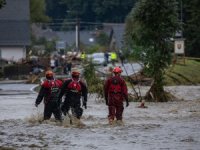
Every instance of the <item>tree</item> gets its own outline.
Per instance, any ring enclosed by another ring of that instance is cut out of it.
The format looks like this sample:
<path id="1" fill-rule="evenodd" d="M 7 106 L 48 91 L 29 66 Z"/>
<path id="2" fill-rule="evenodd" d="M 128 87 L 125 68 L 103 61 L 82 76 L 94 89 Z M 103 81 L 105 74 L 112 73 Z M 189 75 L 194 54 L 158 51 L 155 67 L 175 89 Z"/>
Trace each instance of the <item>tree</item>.
<path id="1" fill-rule="evenodd" d="M 0 0 L 0 8 L 2 8 L 6 3 L 6 1 L 4 0 Z"/>
<path id="2" fill-rule="evenodd" d="M 130 11 L 131 9 L 134 5 L 136 1 L 137 0 L 95 0 L 93 5 L 94 11 L 96 15 L 96 19 L 97 21 L 108 22 L 116 22 L 120 23 L 124 22 L 125 18 Z"/>
<path id="3" fill-rule="evenodd" d="M 82 15 L 83 13 L 83 6 L 82 8 L 84 1 L 85 0 L 75 0 L 77 1 L 69 0 L 62 0 L 62 2 L 65 6 L 66 4 L 66 13 L 68 17 L 77 17 Z"/>
<path id="4" fill-rule="evenodd" d="M 60 20 L 58 21 L 63 21 L 63 19 L 65 18 L 67 11 L 66 13 L 67 9 L 66 6 L 60 1 L 62 0 L 46 0 L 46 14 L 57 21 Z"/>
<path id="5" fill-rule="evenodd" d="M 48 22 L 50 18 L 45 14 L 46 8 L 45 0 L 30 0 L 30 10 L 31 22 L 38 23 L 44 22 Z"/>
<path id="6" fill-rule="evenodd" d="M 176 0 L 170 0 L 166 1 L 162 0 L 139 0 L 127 18 L 126 25 L 126 42 L 133 48 L 137 48 L 140 52 L 141 56 L 144 58 L 143 61 L 145 68 L 145 73 L 154 79 L 153 80 L 150 90 L 146 94 L 145 98 L 149 100 L 156 101 L 167 101 L 169 98 L 167 94 L 164 90 L 164 83 L 163 81 L 165 69 L 167 68 L 171 61 L 171 53 L 172 47 L 171 43 L 170 38 L 174 36 L 175 32 L 179 29 L 179 23 L 177 11 L 177 5 Z"/>
<path id="7" fill-rule="evenodd" d="M 129 13 L 131 9 L 134 5 L 136 0 L 86 0 L 63 0 L 62 1 L 67 7 L 69 14 L 68 12 L 68 17 L 76 17 L 76 16 L 78 12 L 79 19 L 80 18 L 85 21 L 88 21 L 93 22 L 91 21 L 100 22 L 124 22 L 125 16 Z"/>
<path id="8" fill-rule="evenodd" d="M 97 34 L 96 40 L 99 45 L 104 46 L 108 46 L 109 42 L 109 38 L 107 34 L 104 32 L 100 32 L 98 36 Z"/>
<path id="9" fill-rule="evenodd" d="M 183 0 L 183 13 L 184 31 L 184 36 L 186 39 L 186 54 L 187 56 L 200 57 L 200 30 L 199 25 L 200 27 L 200 11 L 199 9 L 200 5 L 200 1 L 198 0 L 192 0 L 194 1 L 187 0 Z"/>

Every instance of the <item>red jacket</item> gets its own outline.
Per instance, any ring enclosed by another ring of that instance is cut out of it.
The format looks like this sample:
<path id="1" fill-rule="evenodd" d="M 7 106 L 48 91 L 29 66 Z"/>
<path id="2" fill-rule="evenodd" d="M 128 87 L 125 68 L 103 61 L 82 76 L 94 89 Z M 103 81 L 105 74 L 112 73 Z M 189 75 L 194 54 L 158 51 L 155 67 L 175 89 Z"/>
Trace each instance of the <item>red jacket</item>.
<path id="1" fill-rule="evenodd" d="M 83 100 L 86 102 L 87 102 L 87 98 L 88 90 L 86 85 L 82 80 L 70 78 L 70 79 L 65 80 L 65 82 L 64 82 L 59 95 L 59 98 L 60 100 L 65 93 L 65 99 L 74 99 L 72 98 L 74 94 L 73 94 L 69 91 L 68 86 L 72 81 L 72 80 L 76 80 L 80 82 L 81 88 L 81 89 L 80 93 L 75 94 L 78 96 L 78 99 L 82 98 L 80 97 L 83 96 Z"/>
<path id="2" fill-rule="evenodd" d="M 52 87 L 53 89 L 54 87 L 58 89 L 59 90 L 61 89 L 62 85 L 63 84 L 61 80 L 55 79 L 56 80 L 52 79 L 54 80 L 45 80 L 41 85 L 41 87 L 38 95 L 36 100 L 36 104 L 40 104 L 44 97 L 44 103 L 48 103 L 48 100 L 49 102 L 52 98 L 51 95 L 52 91 Z"/>
<path id="3" fill-rule="evenodd" d="M 114 94 L 114 93 L 111 88 L 112 88 L 113 82 L 114 78 L 115 79 L 120 83 L 118 83 L 120 86 L 120 91 L 117 92 L 120 98 L 121 97 L 123 99 L 128 100 L 128 92 L 126 84 L 123 78 L 119 76 L 115 76 L 108 78 L 105 83 L 104 88 L 105 99 L 108 100 L 109 97 L 113 94 Z"/>

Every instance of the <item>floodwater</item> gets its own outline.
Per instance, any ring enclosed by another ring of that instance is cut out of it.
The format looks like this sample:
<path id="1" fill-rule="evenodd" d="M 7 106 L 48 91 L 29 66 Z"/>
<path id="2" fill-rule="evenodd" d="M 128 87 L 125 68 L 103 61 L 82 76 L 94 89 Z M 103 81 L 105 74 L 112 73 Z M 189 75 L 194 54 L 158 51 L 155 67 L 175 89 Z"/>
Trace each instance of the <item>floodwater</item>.
<path id="1" fill-rule="evenodd" d="M 38 108 L 34 108 L 34 102 L 37 94 L 29 90 L 36 85 L 20 84 L 0 84 L 0 149 L 6 148 L 15 149 L 45 149 L 88 150 L 153 150 L 195 150 L 199 149 L 200 145 L 200 87 L 167 87 L 168 90 L 175 93 L 182 100 L 164 103 L 148 103 L 144 104 L 149 107 L 145 109 L 137 108 L 140 103 L 130 103 L 130 106 L 124 110 L 124 125 L 119 125 L 115 124 L 112 126 L 108 125 L 106 117 L 107 115 L 107 107 L 102 101 L 97 99 L 95 95 L 90 95 L 88 101 L 88 109 L 84 110 L 82 121 L 84 125 L 69 125 L 69 117 L 66 117 L 63 124 L 59 124 L 53 120 L 46 122 L 41 122 L 43 108 L 43 104 L 40 104 Z M 9 95 L 5 95 L 6 91 Z M 184 100 L 184 98 L 189 98 Z"/>

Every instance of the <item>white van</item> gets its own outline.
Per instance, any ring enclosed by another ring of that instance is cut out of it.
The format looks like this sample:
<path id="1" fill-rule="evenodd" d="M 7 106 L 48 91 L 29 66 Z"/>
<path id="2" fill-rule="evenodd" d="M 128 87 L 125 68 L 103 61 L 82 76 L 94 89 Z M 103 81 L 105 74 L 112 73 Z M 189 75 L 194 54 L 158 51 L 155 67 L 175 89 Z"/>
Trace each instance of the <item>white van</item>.
<path id="1" fill-rule="evenodd" d="M 105 58 L 104 53 L 100 52 L 98 53 L 93 53 L 92 56 L 92 63 L 96 65 L 104 65 L 105 63 Z"/>

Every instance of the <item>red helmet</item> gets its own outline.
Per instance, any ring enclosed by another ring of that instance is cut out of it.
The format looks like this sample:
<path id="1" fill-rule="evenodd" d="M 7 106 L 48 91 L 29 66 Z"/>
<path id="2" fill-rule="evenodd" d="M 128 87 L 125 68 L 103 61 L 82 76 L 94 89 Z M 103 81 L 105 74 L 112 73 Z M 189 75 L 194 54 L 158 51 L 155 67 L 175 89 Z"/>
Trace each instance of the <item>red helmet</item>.
<path id="1" fill-rule="evenodd" d="M 113 73 L 121 73 L 122 71 L 123 70 L 119 67 L 115 67 L 113 70 Z"/>
<path id="2" fill-rule="evenodd" d="M 45 74 L 46 78 L 53 78 L 54 73 L 50 70 L 46 71 Z"/>

